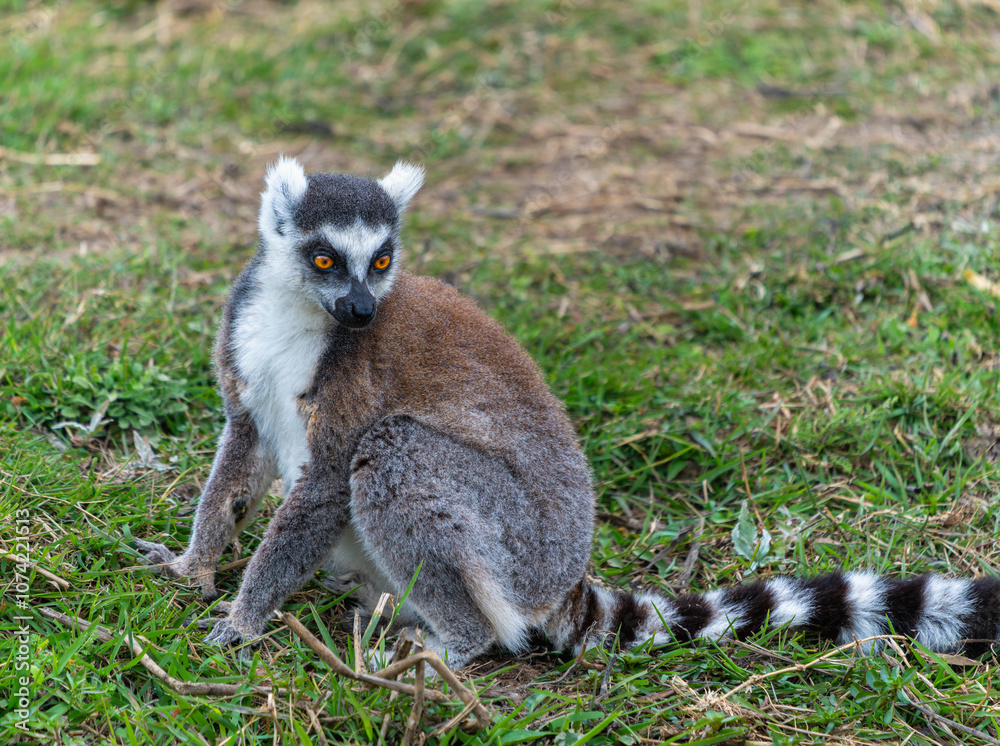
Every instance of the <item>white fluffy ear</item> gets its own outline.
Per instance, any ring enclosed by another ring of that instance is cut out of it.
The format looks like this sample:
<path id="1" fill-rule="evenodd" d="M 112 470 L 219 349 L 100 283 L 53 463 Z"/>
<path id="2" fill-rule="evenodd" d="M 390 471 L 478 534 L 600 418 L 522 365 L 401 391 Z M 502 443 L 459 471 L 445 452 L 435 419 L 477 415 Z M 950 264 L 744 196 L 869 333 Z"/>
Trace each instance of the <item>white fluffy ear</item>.
<path id="1" fill-rule="evenodd" d="M 404 211 L 409 202 L 421 187 L 424 180 L 424 169 L 420 166 L 402 161 L 398 161 L 390 173 L 384 177 L 378 182 L 394 202 L 400 214 Z"/>
<path id="2" fill-rule="evenodd" d="M 281 156 L 278 161 L 269 166 L 265 181 L 266 189 L 261 195 L 261 204 L 259 216 L 259 227 L 262 237 L 268 238 L 274 235 L 281 237 L 287 235 L 294 210 L 304 194 L 308 185 L 303 166 L 295 159 Z"/>

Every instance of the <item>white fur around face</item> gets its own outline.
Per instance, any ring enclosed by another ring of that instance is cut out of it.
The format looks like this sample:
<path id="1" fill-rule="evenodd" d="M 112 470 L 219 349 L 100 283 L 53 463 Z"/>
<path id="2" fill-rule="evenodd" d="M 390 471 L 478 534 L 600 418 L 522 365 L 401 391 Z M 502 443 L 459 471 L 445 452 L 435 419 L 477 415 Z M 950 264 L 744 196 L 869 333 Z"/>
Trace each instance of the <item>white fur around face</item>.
<path id="1" fill-rule="evenodd" d="M 296 206 L 306 192 L 308 184 L 303 167 L 297 160 L 281 156 L 279 160 L 269 166 L 265 180 L 266 188 L 261 195 L 261 206 L 258 219 L 260 233 L 265 241 L 271 243 L 277 242 L 283 243 L 292 227 L 292 216 Z"/>
<path id="2" fill-rule="evenodd" d="M 349 228 L 338 228 L 331 226 L 326 226 L 320 229 L 320 233 L 333 248 L 343 253 L 347 260 L 349 273 L 364 283 L 367 278 L 371 261 L 376 253 L 391 236 L 394 229 L 390 225 L 370 226 L 359 219 Z"/>
<path id="3" fill-rule="evenodd" d="M 401 214 L 408 204 L 422 186 L 424 179 L 424 169 L 417 165 L 398 161 L 390 172 L 378 182 L 394 202 Z"/>
<path id="4" fill-rule="evenodd" d="M 324 348 L 325 334 L 331 323 L 329 315 L 314 303 L 289 293 L 286 288 L 264 283 L 241 311 L 234 327 L 235 363 L 247 385 L 240 395 L 241 401 L 251 412 L 261 437 L 277 464 L 287 494 L 298 479 L 302 466 L 309 458 L 305 423 L 298 409 L 298 396 L 306 391 L 312 382 L 318 360 Z"/>

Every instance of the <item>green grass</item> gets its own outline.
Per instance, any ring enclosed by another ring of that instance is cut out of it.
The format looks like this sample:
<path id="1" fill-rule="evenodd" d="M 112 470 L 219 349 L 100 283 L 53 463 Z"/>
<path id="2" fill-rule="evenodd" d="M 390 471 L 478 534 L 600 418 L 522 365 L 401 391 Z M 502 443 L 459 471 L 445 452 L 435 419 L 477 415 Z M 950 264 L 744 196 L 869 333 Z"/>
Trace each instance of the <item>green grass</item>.
<path id="1" fill-rule="evenodd" d="M 502 321 L 539 363 L 576 424 L 596 477 L 600 513 L 592 571 L 607 584 L 683 591 L 684 561 L 696 555 L 689 587 L 697 591 L 778 573 L 812 574 L 844 566 L 898 573 L 990 573 L 997 563 L 996 465 L 978 455 L 1000 417 L 1000 300 L 969 285 L 962 272 L 999 277 L 995 171 L 999 16 L 978 4 L 774 3 L 448 2 L 323 5 L 302 1 L 177 9 L 137 2 L 3 3 L 0 110 L 0 498 L 2 554 L 16 553 L 17 526 L 27 525 L 30 561 L 63 581 L 30 572 L 28 670 L 19 672 L 16 563 L 0 558 L 5 587 L 0 625 L 0 740 L 45 743 L 369 743 L 389 716 L 387 741 L 399 743 L 412 701 L 336 678 L 289 630 L 274 624 L 251 665 L 206 646 L 190 621 L 210 614 L 193 589 L 137 570 L 131 535 L 184 545 L 223 419 L 211 372 L 211 338 L 229 284 L 253 249 L 256 202 L 265 165 L 280 153 L 301 154 L 308 169 L 383 173 L 397 157 L 424 160 L 429 181 L 406 217 L 411 266 L 454 283 Z M 831 654 L 829 644 L 771 629 L 746 642 L 593 653 L 573 662 L 538 647 L 519 659 L 499 652 L 462 672 L 492 712 L 492 723 L 478 734 L 450 730 L 437 743 L 972 743 L 998 737 L 992 660 L 974 666 L 928 654 L 905 642 L 875 657 Z M 179 696 L 137 663 L 127 644 L 132 633 L 149 640 L 152 659 L 179 680 L 242 683 L 264 678 L 288 691 L 280 698 Z M 338 627 L 345 606 L 312 582 L 285 606 L 353 663 L 351 640 Z M 36 612 L 53 608 L 111 629 L 110 643 L 65 627 Z M 767 553 L 751 559 L 731 537 L 736 526 L 773 537 Z M 31 691 L 28 733 L 16 731 L 15 697 L 23 674 Z M 252 551 L 278 501 L 272 497 L 243 540 L 242 554 Z M 426 733 L 458 712 L 457 705 L 431 704 L 420 727 Z M 63 153 L 94 153 L 93 167 L 52 164 Z M 229 598 L 239 586 L 239 571 L 219 576 Z"/>

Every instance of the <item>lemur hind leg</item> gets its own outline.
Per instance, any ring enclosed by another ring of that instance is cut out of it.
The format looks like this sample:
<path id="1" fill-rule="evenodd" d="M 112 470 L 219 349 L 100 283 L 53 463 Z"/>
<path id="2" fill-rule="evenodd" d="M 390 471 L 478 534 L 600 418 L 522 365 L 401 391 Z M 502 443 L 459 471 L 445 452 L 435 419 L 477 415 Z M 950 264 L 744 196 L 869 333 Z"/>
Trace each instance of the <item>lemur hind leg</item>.
<path id="1" fill-rule="evenodd" d="M 520 649 L 533 616 L 518 599 L 517 583 L 513 578 L 522 568 L 516 567 L 516 550 L 509 545 L 510 515 L 500 515 L 513 504 L 523 504 L 523 491 L 503 462 L 405 417 L 390 417 L 374 427 L 360 442 L 352 463 L 351 498 L 353 520 L 365 548 L 398 595 L 402 594 L 420 568 L 406 604 L 427 624 L 425 645 L 458 669 L 499 642 L 509 649 Z"/>

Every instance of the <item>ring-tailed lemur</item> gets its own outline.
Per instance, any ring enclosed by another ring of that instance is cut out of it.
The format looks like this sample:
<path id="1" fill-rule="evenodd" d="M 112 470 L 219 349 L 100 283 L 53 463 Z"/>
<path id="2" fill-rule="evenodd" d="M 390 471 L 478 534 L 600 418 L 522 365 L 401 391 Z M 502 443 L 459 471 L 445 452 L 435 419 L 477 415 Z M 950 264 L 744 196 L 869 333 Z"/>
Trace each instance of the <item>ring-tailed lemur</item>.
<path id="1" fill-rule="evenodd" d="M 260 248 L 237 280 L 224 312 L 215 354 L 227 420 L 186 551 L 178 557 L 161 544 L 136 541 L 148 561 L 199 582 L 205 598 L 215 598 L 214 570 L 226 545 L 246 526 L 276 474 L 287 491 L 248 567 L 227 618 L 217 622 L 207 640 L 222 646 L 258 637 L 268 617 L 321 566 L 355 574 L 367 582 L 371 599 L 388 590 L 398 599 L 420 568 L 400 617 L 430 632 L 426 645 L 460 667 L 497 644 L 517 652 L 531 631 L 542 631 L 556 647 L 575 652 L 613 633 L 624 648 L 648 641 L 747 635 L 766 623 L 809 629 L 842 643 L 893 630 L 911 635 L 935 651 L 958 649 L 965 638 L 994 641 L 1000 633 L 1000 582 L 927 576 L 903 580 L 866 573 L 840 573 L 812 579 L 779 578 L 677 599 L 601 588 L 586 580 L 596 504 L 589 469 L 561 403 L 549 391 L 533 361 L 490 317 L 447 285 L 400 271 L 400 216 L 423 182 L 422 169 L 400 162 L 380 181 L 339 174 L 305 174 L 298 162 L 281 158 L 268 172 L 259 216 Z"/>

